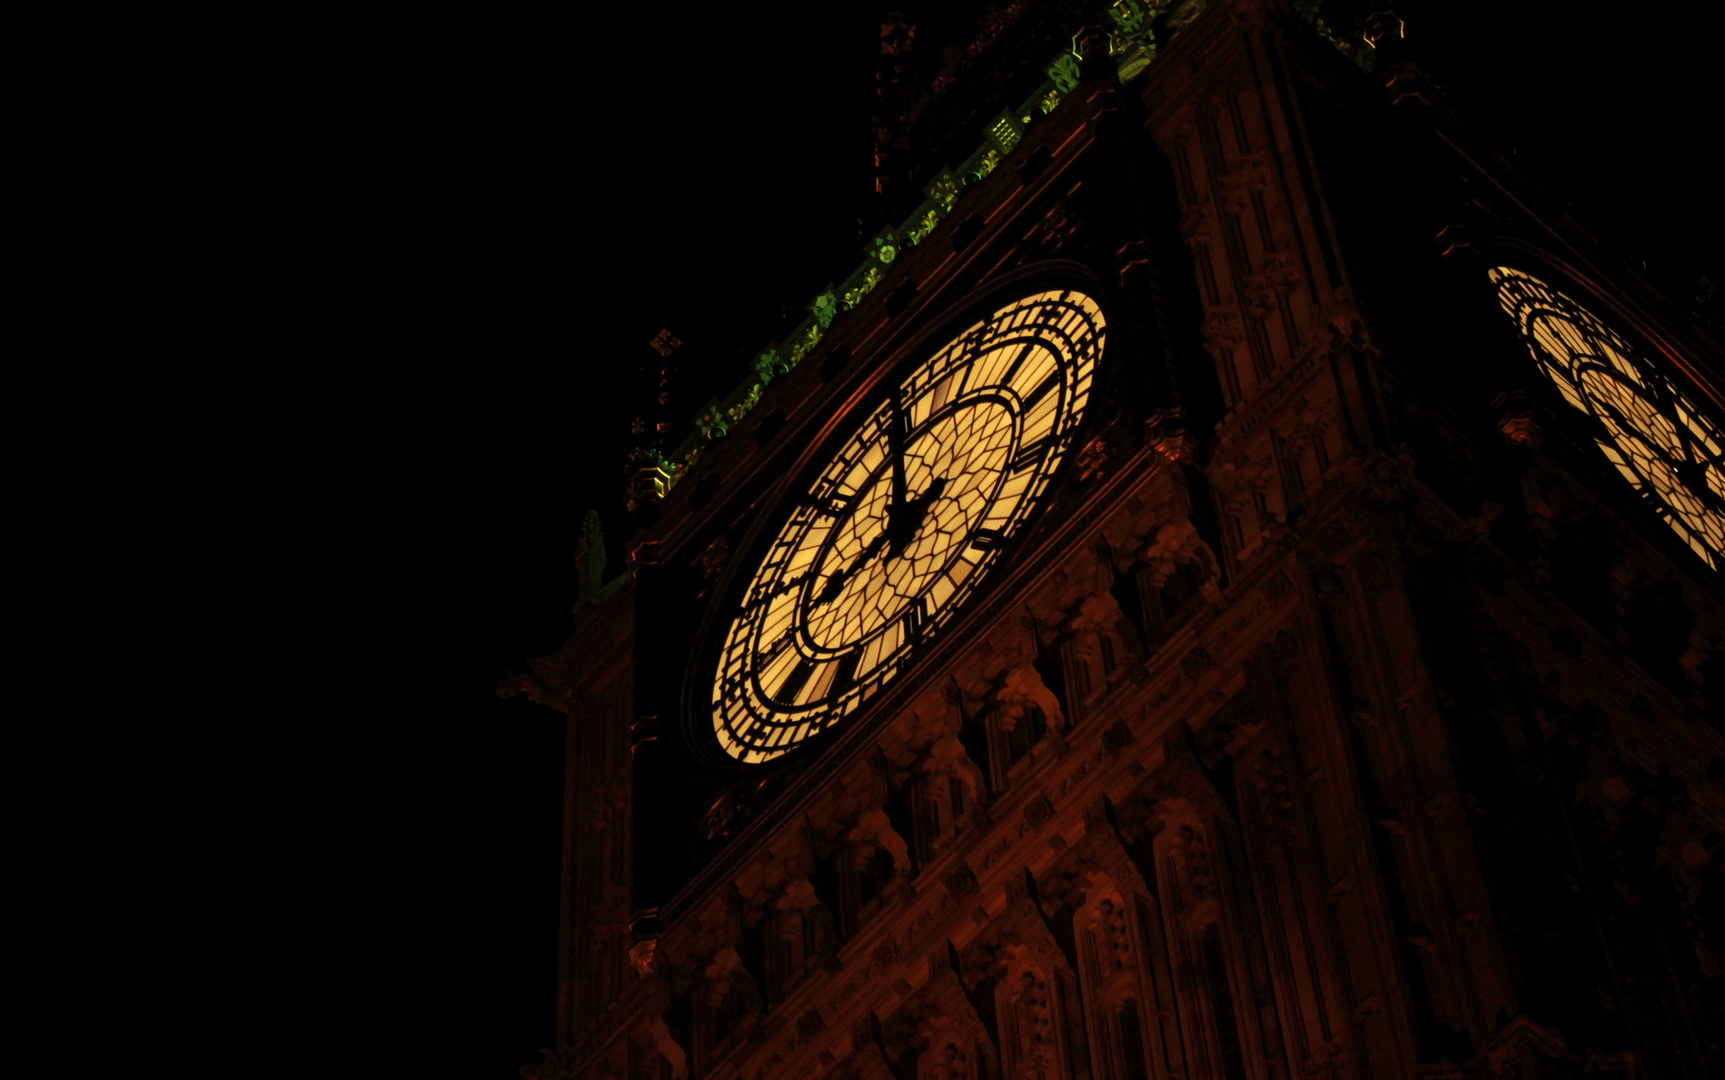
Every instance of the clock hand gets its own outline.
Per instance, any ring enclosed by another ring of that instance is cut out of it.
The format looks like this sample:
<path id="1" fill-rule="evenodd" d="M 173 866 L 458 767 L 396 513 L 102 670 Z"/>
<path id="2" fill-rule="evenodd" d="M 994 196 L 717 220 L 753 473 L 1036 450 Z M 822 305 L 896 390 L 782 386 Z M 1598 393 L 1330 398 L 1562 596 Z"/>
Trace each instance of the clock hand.
<path id="1" fill-rule="evenodd" d="M 753 611 L 787 593 L 801 587 L 808 575 L 805 573 L 797 575 L 766 590 L 756 597 L 754 601 L 742 608 L 745 613 Z"/>
<path id="2" fill-rule="evenodd" d="M 1679 479 L 1710 513 L 1725 514 L 1725 499 L 1708 484 L 1707 473 L 1711 466 L 1704 453 L 1699 450 L 1693 433 L 1683 423 L 1673 423 L 1679 443 L 1679 460 L 1672 462 L 1672 466 Z"/>
<path id="3" fill-rule="evenodd" d="M 929 508 L 942 494 L 947 483 L 946 478 L 936 478 L 924 494 L 906 503 L 900 514 L 894 517 L 886 532 L 893 534 L 891 557 L 897 557 L 916 536 Z"/>
<path id="4" fill-rule="evenodd" d="M 814 600 L 814 606 L 823 606 L 835 600 L 842 591 L 845 583 L 861 571 L 889 542 L 891 531 L 890 525 L 877 536 L 848 568 L 842 568 L 833 573 Z"/>
<path id="5" fill-rule="evenodd" d="M 890 545 L 889 558 L 896 558 L 915 537 L 931 505 L 941 497 L 947 484 L 946 478 L 936 478 L 927 491 L 905 504 L 898 516 L 889 519 L 889 523 L 874 539 L 848 568 L 842 568 L 832 574 L 814 599 L 814 606 L 823 606 L 835 600 L 841 593 L 846 582 L 852 579 L 885 548 Z"/>
<path id="6" fill-rule="evenodd" d="M 889 432 L 889 450 L 892 460 L 893 477 L 892 499 L 889 519 L 896 519 L 907 502 L 907 487 L 904 462 L 905 417 L 899 389 L 894 387 L 892 399 L 892 422 Z"/>

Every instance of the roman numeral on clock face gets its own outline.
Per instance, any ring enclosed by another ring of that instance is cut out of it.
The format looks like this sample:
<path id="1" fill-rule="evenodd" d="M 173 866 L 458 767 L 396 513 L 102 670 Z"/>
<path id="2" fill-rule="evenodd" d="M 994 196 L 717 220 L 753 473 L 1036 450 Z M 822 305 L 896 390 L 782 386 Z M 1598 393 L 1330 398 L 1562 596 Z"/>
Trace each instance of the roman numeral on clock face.
<path id="1" fill-rule="evenodd" d="M 1021 448 L 1011 464 L 1010 471 L 1017 472 L 1036 465 L 1042 458 L 1049 447 L 1051 440 L 1045 437 L 1028 444 Z"/>
<path id="2" fill-rule="evenodd" d="M 855 683 L 855 673 L 861 658 L 861 650 L 854 650 L 839 661 L 839 666 L 833 685 L 833 691 L 841 694 L 849 690 Z"/>
<path id="3" fill-rule="evenodd" d="M 836 492 L 823 498 L 819 497 L 811 497 L 810 504 L 819 513 L 825 516 L 835 518 L 841 518 L 849 512 L 854 500 L 853 496 Z"/>
<path id="4" fill-rule="evenodd" d="M 1023 408 L 1026 413 L 1031 412 L 1040 401 L 1049 393 L 1056 389 L 1060 382 L 1060 372 L 1054 371 L 1034 389 L 1024 403 Z"/>
<path id="5" fill-rule="evenodd" d="M 926 598 L 911 605 L 905 616 L 905 627 L 910 640 L 914 644 L 920 644 L 932 620 L 926 606 Z"/>
<path id="6" fill-rule="evenodd" d="M 807 682 L 815 667 L 806 660 L 799 660 L 786 679 L 772 696 L 780 702 L 793 703 L 798 693 Z"/>
<path id="7" fill-rule="evenodd" d="M 786 634 L 776 641 L 765 646 L 757 653 L 755 663 L 758 670 L 762 670 L 771 666 L 792 642 L 792 635 Z"/>
<path id="8" fill-rule="evenodd" d="M 753 612 L 783 595 L 800 587 L 807 578 L 808 574 L 804 572 L 774 585 L 753 599 L 743 610 L 747 612 Z"/>
<path id="9" fill-rule="evenodd" d="M 1035 350 L 1035 345 L 1027 344 L 1018 348 L 1016 355 L 1008 368 L 997 380 L 1000 385 L 1011 385 L 1020 369 Z"/>
<path id="10" fill-rule="evenodd" d="M 971 536 L 970 545 L 974 548 L 985 551 L 997 547 L 1004 538 L 1000 530 L 988 528 L 980 528 Z"/>

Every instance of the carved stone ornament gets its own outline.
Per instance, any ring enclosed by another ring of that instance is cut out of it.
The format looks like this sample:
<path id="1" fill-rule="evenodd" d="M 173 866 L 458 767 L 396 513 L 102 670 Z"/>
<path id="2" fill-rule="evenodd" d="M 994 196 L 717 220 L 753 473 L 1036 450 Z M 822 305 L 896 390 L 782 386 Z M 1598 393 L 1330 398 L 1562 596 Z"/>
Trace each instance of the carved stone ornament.
<path id="1" fill-rule="evenodd" d="M 1233 168 L 1221 177 L 1224 207 L 1231 212 L 1243 216 L 1252 213 L 1252 196 L 1268 189 L 1269 175 L 1262 163 L 1253 156 L 1247 155 L 1238 159 Z"/>
<path id="2" fill-rule="evenodd" d="M 1214 308 L 1209 313 L 1202 327 L 1202 331 L 1205 347 L 1218 362 L 1232 362 L 1237 349 L 1244 344 L 1245 338 L 1244 330 L 1239 315 L 1222 308 Z"/>
<path id="3" fill-rule="evenodd" d="M 1097 632 L 1110 632 L 1115 630 L 1124 617 L 1117 601 L 1111 592 L 1102 592 L 1086 598 L 1080 605 L 1077 612 L 1070 618 L 1067 624 L 1069 629 L 1076 633 Z"/>
<path id="4" fill-rule="evenodd" d="M 717 951 L 702 972 L 706 984 L 708 1004 L 714 1008 L 719 1007 L 731 990 L 734 977 L 743 967 L 743 961 L 734 946 L 726 945 Z"/>
<path id="5" fill-rule="evenodd" d="M 1208 243 L 1214 239 L 1216 231 L 1216 221 L 1214 209 L 1209 203 L 1194 203 L 1188 205 L 1182 213 L 1180 228 L 1183 237 L 1191 244 Z"/>
<path id="6" fill-rule="evenodd" d="M 1304 278 L 1298 261 L 1280 253 L 1270 253 L 1264 257 L 1258 270 L 1249 275 L 1247 281 L 1247 294 L 1250 308 L 1261 317 L 1276 310 L 1279 298 L 1287 294 L 1299 286 Z"/>
<path id="7" fill-rule="evenodd" d="M 943 776 L 956 780 L 963 785 L 965 798 L 975 805 L 983 801 L 986 789 L 984 776 L 980 768 L 969 756 L 963 745 L 955 735 L 949 732 L 942 735 L 933 742 L 918 767 L 924 773 L 931 776 Z"/>
<path id="8" fill-rule="evenodd" d="M 1057 698 L 1044 684 L 1040 675 L 1032 665 L 1024 664 L 1010 671 L 994 695 L 1002 708 L 1002 724 L 1009 732 L 1023 715 L 1026 706 L 1033 705 L 1040 709 L 1047 721 L 1057 729 L 1065 730 L 1066 719 Z"/>
<path id="9" fill-rule="evenodd" d="M 881 808 L 871 808 L 864 811 L 843 838 L 853 846 L 853 857 L 859 870 L 865 867 L 877 848 L 885 848 L 892 857 L 898 873 L 904 874 L 912 864 L 906 842 L 892 826 L 886 813 Z"/>
<path id="10" fill-rule="evenodd" d="M 1098 435 L 1085 444 L 1076 457 L 1080 483 L 1100 478 L 1106 474 L 1110 456 L 1110 448 L 1105 435 Z"/>
<path id="11" fill-rule="evenodd" d="M 1197 557 L 1203 542 L 1195 526 L 1189 519 L 1183 517 L 1159 527 L 1153 540 L 1138 553 L 1137 560 L 1146 566 L 1153 587 L 1161 589 L 1179 567 Z"/>

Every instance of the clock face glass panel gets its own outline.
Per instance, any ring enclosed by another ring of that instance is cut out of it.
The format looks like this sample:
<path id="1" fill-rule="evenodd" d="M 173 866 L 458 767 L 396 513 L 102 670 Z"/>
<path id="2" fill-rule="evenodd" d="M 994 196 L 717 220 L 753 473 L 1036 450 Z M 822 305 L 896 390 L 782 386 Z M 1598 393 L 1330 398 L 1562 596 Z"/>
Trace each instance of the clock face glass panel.
<path id="1" fill-rule="evenodd" d="M 1507 266 L 1489 271 L 1503 309 L 1517 322 L 1538 364 L 1570 405 L 1597 421 L 1595 441 L 1608 460 L 1649 501 L 1663 520 L 1711 567 L 1717 569 L 1725 550 L 1725 434 L 1668 378 L 1600 320 L 1539 279 Z"/>
<path id="2" fill-rule="evenodd" d="M 756 570 L 724 638 L 711 696 L 712 723 L 719 745 L 732 760 L 751 764 L 771 761 L 855 711 L 898 674 L 916 645 L 936 634 L 997 561 L 1002 545 L 1024 526 L 1065 453 L 1072 432 L 1083 417 L 1105 338 L 1105 321 L 1094 298 L 1064 289 L 1024 296 L 963 331 L 905 377 L 809 484 Z"/>

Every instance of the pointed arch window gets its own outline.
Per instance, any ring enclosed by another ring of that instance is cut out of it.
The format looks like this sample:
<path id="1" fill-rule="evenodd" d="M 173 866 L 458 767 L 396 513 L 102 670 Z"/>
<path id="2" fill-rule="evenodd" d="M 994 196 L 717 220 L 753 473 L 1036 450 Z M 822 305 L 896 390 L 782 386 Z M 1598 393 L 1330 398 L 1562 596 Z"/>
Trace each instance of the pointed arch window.
<path id="1" fill-rule="evenodd" d="M 1502 308 L 1514 319 L 1542 372 L 1551 380 L 1568 404 L 1594 419 L 1594 442 L 1619 473 L 1649 501 L 1674 532 L 1714 570 L 1725 557 L 1725 433 L 1666 376 L 1610 327 L 1558 290 L 1527 272 L 1501 265 L 1487 272 Z"/>

